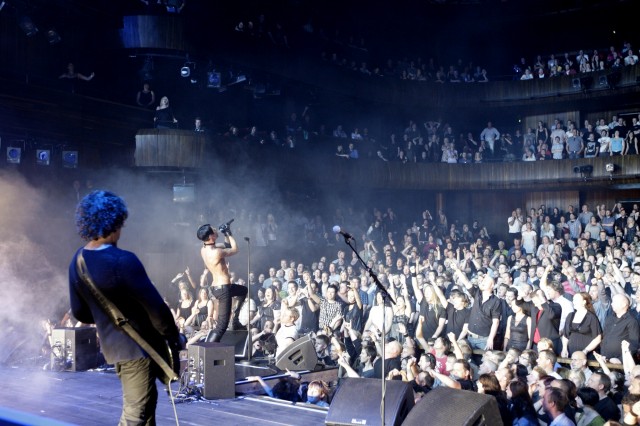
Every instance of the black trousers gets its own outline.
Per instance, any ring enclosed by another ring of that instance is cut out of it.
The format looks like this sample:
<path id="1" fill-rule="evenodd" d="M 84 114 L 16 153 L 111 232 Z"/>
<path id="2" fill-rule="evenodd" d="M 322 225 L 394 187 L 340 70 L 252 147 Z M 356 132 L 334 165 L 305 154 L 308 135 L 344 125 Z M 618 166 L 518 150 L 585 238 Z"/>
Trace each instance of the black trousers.
<path id="1" fill-rule="evenodd" d="M 213 296 L 218 300 L 218 317 L 216 326 L 213 330 L 218 336 L 222 336 L 228 327 L 231 315 L 232 298 L 237 296 L 238 302 L 234 312 L 236 320 L 237 318 L 248 292 L 247 288 L 243 286 L 234 284 L 213 287 L 212 292 Z"/>

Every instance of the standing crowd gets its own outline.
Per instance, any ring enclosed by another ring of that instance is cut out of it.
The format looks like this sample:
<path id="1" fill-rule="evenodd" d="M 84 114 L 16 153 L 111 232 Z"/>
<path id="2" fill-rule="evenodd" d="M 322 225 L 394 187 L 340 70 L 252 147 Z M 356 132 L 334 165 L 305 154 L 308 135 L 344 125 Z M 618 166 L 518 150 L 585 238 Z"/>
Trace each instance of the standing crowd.
<path id="1" fill-rule="evenodd" d="M 312 336 L 320 364 L 338 367 L 338 387 L 341 377 L 380 378 L 384 367 L 386 377 L 411 382 L 417 399 L 438 385 L 495 395 L 505 424 L 602 424 L 606 421 L 634 424 L 640 399 L 640 366 L 635 365 L 640 339 L 640 267 L 637 220 L 640 213 L 636 204 L 629 213 L 620 203 L 610 208 L 600 204 L 593 213 L 585 204 L 578 213 L 572 205 L 564 212 L 557 208 L 531 209 L 528 216 L 517 207 L 505 221 L 508 240 L 493 242 L 486 228 L 476 222 L 458 228 L 441 210 L 434 218 L 429 211 L 402 233 L 391 208 L 384 214 L 376 209 L 370 226 L 362 233 L 360 255 L 366 263 L 366 268 L 343 250 L 309 262 L 283 259 L 263 273 L 250 272 L 247 283 L 231 272 L 232 283 L 249 287 L 249 295 L 236 317 L 244 326 L 251 322 L 254 357 L 275 356 L 302 335 Z M 180 329 L 192 334 L 191 342 L 202 340 L 217 321 L 215 297 L 207 290 L 211 284 L 205 271 L 197 284 L 188 269 L 180 280 L 180 301 L 172 307 Z M 389 303 L 378 290 L 369 272 L 374 273 L 396 303 Z M 323 391 L 321 401 L 330 402 L 330 387 Z M 301 385 L 292 376 L 286 389 Z M 289 392 L 285 398 L 296 400 L 301 393 Z"/>

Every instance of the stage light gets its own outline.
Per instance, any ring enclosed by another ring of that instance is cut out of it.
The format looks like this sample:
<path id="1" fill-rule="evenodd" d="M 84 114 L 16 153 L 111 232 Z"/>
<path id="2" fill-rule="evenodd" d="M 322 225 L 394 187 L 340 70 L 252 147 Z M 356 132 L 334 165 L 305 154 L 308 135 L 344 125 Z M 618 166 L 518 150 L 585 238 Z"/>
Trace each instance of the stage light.
<path id="1" fill-rule="evenodd" d="M 575 89 L 579 89 L 581 88 L 580 79 L 578 78 L 573 78 L 572 81 L 572 87 Z"/>
<path id="2" fill-rule="evenodd" d="M 181 77 L 185 78 L 190 77 L 195 70 L 196 68 L 196 63 L 190 61 L 188 56 L 187 55 L 186 61 L 182 67 L 181 66 L 180 73 Z"/>
<path id="3" fill-rule="evenodd" d="M 21 160 L 22 148 L 16 147 L 7 147 L 6 155 L 7 161 L 8 163 L 13 164 L 20 164 Z"/>
<path id="4" fill-rule="evenodd" d="M 26 16 L 24 16 L 20 18 L 19 22 L 19 26 L 24 32 L 26 36 L 31 37 L 37 34 L 38 30 L 38 29 L 30 17 Z"/>
<path id="5" fill-rule="evenodd" d="M 50 165 L 51 153 L 52 152 L 48 149 L 38 149 L 36 152 L 36 163 L 39 165 L 46 165 L 46 166 Z"/>
<path id="6" fill-rule="evenodd" d="M 68 168 L 77 168 L 78 164 L 78 152 L 76 151 L 62 151 L 62 157 L 63 167 Z"/>
<path id="7" fill-rule="evenodd" d="M 50 45 L 56 44 L 60 42 L 61 41 L 61 37 L 54 28 L 50 28 L 46 33 L 46 37 Z"/>
<path id="8" fill-rule="evenodd" d="M 612 163 L 607 163 L 605 166 L 605 170 L 610 173 L 614 172 L 616 168 L 616 165 Z"/>

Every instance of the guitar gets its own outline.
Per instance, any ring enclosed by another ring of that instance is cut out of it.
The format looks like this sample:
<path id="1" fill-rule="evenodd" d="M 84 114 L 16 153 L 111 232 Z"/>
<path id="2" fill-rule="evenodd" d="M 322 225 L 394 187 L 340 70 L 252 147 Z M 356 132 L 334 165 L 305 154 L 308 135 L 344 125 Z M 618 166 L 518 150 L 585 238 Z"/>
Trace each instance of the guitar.
<path id="1" fill-rule="evenodd" d="M 165 340 L 161 348 L 150 351 L 145 350 L 150 357 L 162 371 L 161 375 L 157 378 L 167 386 L 172 382 L 180 379 L 180 351 L 186 347 L 187 339 L 184 334 L 180 333 L 178 342 L 172 344 Z M 127 332 L 139 345 L 140 341 Z M 142 337 L 138 335 L 141 339 Z"/>

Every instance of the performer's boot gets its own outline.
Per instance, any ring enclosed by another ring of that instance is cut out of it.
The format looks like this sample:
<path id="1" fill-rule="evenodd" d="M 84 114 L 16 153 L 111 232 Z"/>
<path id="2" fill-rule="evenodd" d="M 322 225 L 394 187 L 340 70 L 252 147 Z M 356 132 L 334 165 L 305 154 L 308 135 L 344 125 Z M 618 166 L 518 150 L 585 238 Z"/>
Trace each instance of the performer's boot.
<path id="1" fill-rule="evenodd" d="M 210 330 L 207 335 L 205 339 L 205 342 L 220 342 L 222 335 L 214 331 L 215 330 Z"/>
<path id="2" fill-rule="evenodd" d="M 242 325 L 239 320 L 236 314 L 234 317 L 231 323 L 230 329 L 233 330 L 237 331 L 238 330 L 242 330 L 246 329 L 246 326 Z"/>
<path id="3" fill-rule="evenodd" d="M 239 315 L 246 297 L 246 293 L 244 295 L 237 297 L 236 306 L 233 313 L 233 317 L 231 325 L 231 330 L 246 330 L 246 326 L 242 325 L 239 320 Z"/>

